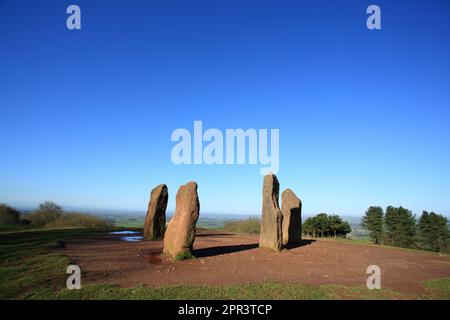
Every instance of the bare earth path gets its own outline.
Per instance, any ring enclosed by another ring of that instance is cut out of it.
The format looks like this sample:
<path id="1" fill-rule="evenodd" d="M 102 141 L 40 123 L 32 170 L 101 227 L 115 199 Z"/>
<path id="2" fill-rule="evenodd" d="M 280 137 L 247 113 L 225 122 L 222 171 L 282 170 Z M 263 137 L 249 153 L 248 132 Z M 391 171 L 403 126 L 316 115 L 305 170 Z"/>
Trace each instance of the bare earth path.
<path id="1" fill-rule="evenodd" d="M 117 284 L 124 287 L 131 287 L 141 284 L 152 286 L 175 285 L 224 285 L 274 281 L 285 283 L 298 283 L 316 285 L 333 284 L 347 286 L 365 286 L 367 278 L 366 270 L 369 265 L 378 265 L 382 270 L 382 288 L 390 288 L 403 293 L 419 296 L 426 291 L 420 283 L 424 280 L 450 276 L 450 258 L 444 255 L 371 245 L 355 244 L 330 240 L 306 241 L 304 245 L 289 249 L 279 253 L 258 248 L 258 235 L 239 235 L 207 230 L 198 230 L 194 246 L 196 258 L 180 262 L 172 262 L 162 256 L 162 241 L 148 242 L 128 242 L 121 240 L 121 236 L 106 234 L 68 241 L 61 254 L 69 256 L 73 262 L 77 263 L 85 274 L 84 281 L 102 284 Z"/>

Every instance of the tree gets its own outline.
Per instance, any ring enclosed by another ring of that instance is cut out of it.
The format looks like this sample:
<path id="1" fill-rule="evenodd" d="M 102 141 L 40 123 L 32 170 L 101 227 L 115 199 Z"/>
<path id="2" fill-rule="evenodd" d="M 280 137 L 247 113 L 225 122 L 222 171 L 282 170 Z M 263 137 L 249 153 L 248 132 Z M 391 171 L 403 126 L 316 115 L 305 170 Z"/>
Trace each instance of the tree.
<path id="1" fill-rule="evenodd" d="M 330 234 L 328 235 L 333 235 L 335 238 L 341 232 L 339 232 L 342 228 L 343 230 L 343 225 L 344 223 L 339 215 L 331 215 L 329 217 L 328 215 L 329 232 Z"/>
<path id="2" fill-rule="evenodd" d="M 351 232 L 351 227 L 347 222 L 343 221 L 341 217 L 337 215 L 330 215 L 330 216 L 325 213 L 321 213 L 316 216 L 306 219 L 302 226 L 303 233 L 306 235 L 309 235 L 313 237 L 343 236 L 344 237 Z"/>
<path id="3" fill-rule="evenodd" d="M 312 217 L 308 217 L 304 222 L 302 226 L 303 233 L 306 235 L 313 236 L 311 237 L 316 237 L 316 230 L 314 225 L 314 221 Z"/>
<path id="4" fill-rule="evenodd" d="M 426 211 L 424 211 L 419 219 L 417 227 L 417 243 L 418 247 L 424 250 L 427 250 L 439 252 L 448 252 L 449 247 L 450 233 L 448 227 L 448 219 L 441 215 L 433 212 L 429 213 Z"/>
<path id="5" fill-rule="evenodd" d="M 20 215 L 19 211 L 5 204 L 0 204 L 0 226 L 9 225 L 16 225 L 20 223 Z"/>
<path id="6" fill-rule="evenodd" d="M 328 217 L 326 213 L 321 213 L 314 217 L 314 225 L 316 229 L 318 234 L 322 237 L 326 236 L 329 231 L 329 222 Z"/>
<path id="7" fill-rule="evenodd" d="M 62 207 L 51 201 L 47 201 L 41 204 L 40 204 L 38 209 L 30 214 L 26 216 L 26 219 L 30 221 L 33 226 L 37 227 L 41 227 L 49 223 L 53 222 L 62 216 L 63 212 Z"/>
<path id="8" fill-rule="evenodd" d="M 384 213 L 382 207 L 372 206 L 368 208 L 368 209 L 362 219 L 361 226 L 365 229 L 369 231 L 369 235 L 372 241 L 376 244 L 380 244 L 382 240 L 384 231 L 383 224 L 383 219 Z"/>
<path id="9" fill-rule="evenodd" d="M 343 221 L 342 224 L 339 225 L 339 227 L 336 232 L 337 236 L 344 237 L 346 237 L 348 233 L 350 233 L 352 230 L 350 225 L 347 221 Z"/>
<path id="10" fill-rule="evenodd" d="M 405 208 L 401 207 L 398 208 L 390 206 L 386 208 L 385 219 L 385 226 L 386 230 L 385 237 L 385 243 L 390 245 L 402 247 L 410 248 L 414 247 L 415 241 L 414 242 L 416 227 L 415 217 L 411 211 Z"/>

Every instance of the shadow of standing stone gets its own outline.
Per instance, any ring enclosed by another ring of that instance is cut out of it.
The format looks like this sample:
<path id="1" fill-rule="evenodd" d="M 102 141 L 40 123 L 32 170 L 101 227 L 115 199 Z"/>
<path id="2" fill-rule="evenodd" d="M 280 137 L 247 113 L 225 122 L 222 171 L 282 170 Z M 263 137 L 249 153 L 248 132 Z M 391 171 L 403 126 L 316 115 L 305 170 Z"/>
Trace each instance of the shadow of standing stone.
<path id="1" fill-rule="evenodd" d="M 181 186 L 178 191 L 176 197 L 176 208 L 173 216 L 168 225 L 164 239 L 164 253 L 173 259 L 180 260 L 191 257 L 195 238 L 195 231 L 196 225 L 199 215 L 200 205 L 197 190 L 197 183 L 193 182 L 190 182 L 185 185 Z"/>
<path id="2" fill-rule="evenodd" d="M 263 195 L 263 204 L 261 222 L 260 240 L 259 247 L 267 248 L 278 251 L 282 250 L 283 245 L 282 234 L 282 220 L 283 218 L 282 213 L 279 207 L 279 183 L 277 177 L 272 174 L 264 176 Z"/>
<path id="3" fill-rule="evenodd" d="M 283 216 L 283 245 L 287 245 L 289 243 L 296 244 L 301 243 L 301 234 L 302 230 L 301 213 L 302 204 L 300 200 L 291 189 L 287 189 L 283 191 L 281 198 L 282 198 L 282 205 L 281 209 Z"/>
<path id="4" fill-rule="evenodd" d="M 166 217 L 166 211 L 168 199 L 168 189 L 165 184 L 161 184 L 152 190 L 148 206 L 148 209 L 144 224 L 144 239 L 149 240 L 153 240 L 162 239 L 164 235 L 165 231 Z"/>

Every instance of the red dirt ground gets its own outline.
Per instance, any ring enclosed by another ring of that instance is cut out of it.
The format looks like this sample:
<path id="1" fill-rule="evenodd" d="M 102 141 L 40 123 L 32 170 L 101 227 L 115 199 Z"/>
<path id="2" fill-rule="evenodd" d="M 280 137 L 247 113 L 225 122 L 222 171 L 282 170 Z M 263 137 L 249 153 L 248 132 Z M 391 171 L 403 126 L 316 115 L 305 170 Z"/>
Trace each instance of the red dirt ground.
<path id="1" fill-rule="evenodd" d="M 381 283 L 383 288 L 390 288 L 400 292 L 417 296 L 427 293 L 421 283 L 424 280 L 450 276 L 450 258 L 444 255 L 380 246 L 350 243 L 331 240 L 305 240 L 303 245 L 278 252 L 258 248 L 259 237 L 255 235 L 239 235 L 207 230 L 198 230 L 194 246 L 196 258 L 179 262 L 172 262 L 162 255 L 162 241 L 128 242 L 121 240 L 122 235 L 113 235 L 107 234 L 71 240 L 61 251 L 79 265 L 85 276 L 86 282 L 104 284 L 117 284 L 124 287 L 131 287 L 141 284 L 152 286 L 175 285 L 224 285 L 274 281 L 284 283 L 298 283 L 314 285 L 322 285 L 333 284 L 347 286 L 365 286 L 368 275 L 366 271 L 369 265 L 379 265 L 382 273 Z"/>

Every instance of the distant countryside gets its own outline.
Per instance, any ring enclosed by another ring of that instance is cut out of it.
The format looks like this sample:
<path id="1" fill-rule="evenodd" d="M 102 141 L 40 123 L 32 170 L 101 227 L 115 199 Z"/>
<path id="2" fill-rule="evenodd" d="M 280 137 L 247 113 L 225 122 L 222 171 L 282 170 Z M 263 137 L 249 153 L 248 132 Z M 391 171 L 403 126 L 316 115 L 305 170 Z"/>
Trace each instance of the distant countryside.
<path id="1" fill-rule="evenodd" d="M 73 299 L 108 298 L 137 298 L 127 289 L 99 283 L 91 273 L 84 289 L 79 292 L 69 291 L 61 286 L 66 277 L 63 272 L 69 260 L 84 260 L 77 253 L 77 239 L 99 239 L 108 243 L 116 239 L 113 243 L 127 246 L 135 243 L 123 241 L 110 233 L 127 230 L 138 235 L 142 233 L 145 217 L 137 215 L 111 214 L 90 214 L 65 210 L 57 204 L 49 201 L 41 204 L 35 210 L 21 211 L 5 204 L 0 205 L 0 252 L 1 258 L 0 279 L 10 279 L 1 282 L 1 298 L 32 299 L 65 298 Z M 447 219 L 441 215 L 424 211 L 417 219 L 409 209 L 390 207 L 384 209 L 374 206 L 368 209 L 361 219 L 350 218 L 346 220 L 338 215 L 321 213 L 304 219 L 302 229 L 305 248 L 316 246 L 315 251 L 320 250 L 320 246 L 333 251 L 338 248 L 361 249 L 366 246 L 378 254 L 385 251 L 390 257 L 391 248 L 400 247 L 414 250 L 393 252 L 397 259 L 403 255 L 413 255 L 428 251 L 444 254 L 441 259 L 449 261 L 450 232 Z M 137 297 L 153 299 L 178 298 L 188 299 L 198 295 L 213 298 L 247 298 L 326 299 L 389 299 L 431 298 L 450 299 L 450 277 L 421 280 L 417 294 L 388 287 L 380 291 L 367 291 L 358 285 L 335 286 L 331 284 L 309 283 L 288 284 L 273 279 L 268 282 L 255 280 L 255 284 L 234 285 L 233 281 L 222 283 L 219 290 L 212 289 L 216 283 L 199 283 L 173 287 L 167 284 L 136 287 Z M 217 253 L 200 247 L 207 245 L 205 235 L 215 235 L 216 241 L 228 237 L 231 241 L 244 244 L 238 245 L 234 255 L 239 255 L 241 250 L 255 250 L 253 245 L 244 243 L 257 242 L 260 226 L 259 217 L 229 216 L 206 214 L 198 222 L 198 249 L 194 251 L 194 259 L 200 262 L 234 252 L 233 246 Z M 155 254 L 150 253 L 149 258 L 155 265 L 164 264 L 155 247 Z M 139 241 L 139 245 L 146 245 L 146 241 Z M 21 276 L 26 269 L 27 277 Z M 50 281 L 50 286 L 41 286 Z M 254 259 L 265 258 L 255 255 Z M 258 294 L 253 292 L 258 287 Z M 193 263 L 186 260 L 187 265 Z"/>

